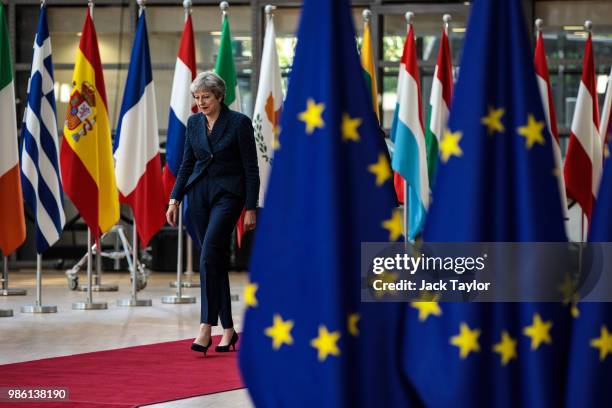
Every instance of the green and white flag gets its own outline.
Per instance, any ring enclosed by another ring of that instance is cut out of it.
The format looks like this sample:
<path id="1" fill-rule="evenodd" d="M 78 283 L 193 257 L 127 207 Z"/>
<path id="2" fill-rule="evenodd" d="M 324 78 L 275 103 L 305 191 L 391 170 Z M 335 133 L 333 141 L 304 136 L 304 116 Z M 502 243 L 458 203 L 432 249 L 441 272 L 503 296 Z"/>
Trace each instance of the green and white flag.
<path id="1" fill-rule="evenodd" d="M 6 256 L 10 254 L 25 241 L 25 225 L 21 190 L 15 105 L 15 96 L 8 28 L 6 21 L 5 7 L 0 1 L 0 220 L 0 251 Z"/>
<path id="2" fill-rule="evenodd" d="M 425 139 L 426 139 L 428 172 L 430 183 L 430 188 L 434 186 L 437 167 L 439 158 L 438 151 L 439 142 L 443 136 L 446 129 L 449 113 L 449 109 L 452 96 L 453 81 L 452 72 L 452 62 L 448 37 L 445 29 L 443 29 L 441 39 L 437 62 L 434 73 L 430 98 L 430 105 L 427 129 Z"/>
<path id="3" fill-rule="evenodd" d="M 228 16 L 224 13 L 222 24 L 221 39 L 215 67 L 215 72 L 225 81 L 226 91 L 224 103 L 232 110 L 241 112 L 241 105 L 236 72 L 232 49 L 232 42 Z"/>

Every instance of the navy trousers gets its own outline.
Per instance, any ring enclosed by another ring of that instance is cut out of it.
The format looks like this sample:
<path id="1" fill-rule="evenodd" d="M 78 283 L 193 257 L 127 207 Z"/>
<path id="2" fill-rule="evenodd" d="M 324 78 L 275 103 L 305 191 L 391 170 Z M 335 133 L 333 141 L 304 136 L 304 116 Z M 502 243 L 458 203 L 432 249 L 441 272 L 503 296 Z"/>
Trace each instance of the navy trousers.
<path id="1" fill-rule="evenodd" d="M 229 279 L 231 235 L 244 206 L 244 199 L 223 189 L 215 184 L 214 182 L 204 175 L 188 193 L 190 215 L 196 230 L 201 245 L 200 268 L 201 292 L 201 323 L 216 326 L 219 318 L 223 328 L 233 328 Z"/>

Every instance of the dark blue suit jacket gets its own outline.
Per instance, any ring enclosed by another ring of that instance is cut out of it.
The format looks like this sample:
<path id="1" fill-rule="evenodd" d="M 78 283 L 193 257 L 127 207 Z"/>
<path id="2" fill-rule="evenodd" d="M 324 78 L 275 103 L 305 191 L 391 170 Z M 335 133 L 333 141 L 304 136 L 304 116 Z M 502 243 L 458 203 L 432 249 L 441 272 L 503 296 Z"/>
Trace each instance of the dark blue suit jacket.
<path id="1" fill-rule="evenodd" d="M 181 201 L 185 195 L 201 177 L 208 177 L 221 188 L 245 199 L 245 206 L 248 210 L 257 208 L 257 204 L 260 184 L 254 133 L 251 121 L 247 116 L 231 110 L 224 105 L 213 127 L 210 136 L 206 137 L 206 127 L 207 121 L 204 114 L 198 113 L 189 117 L 187 125 L 183 158 L 172 193 L 171 198 Z"/>

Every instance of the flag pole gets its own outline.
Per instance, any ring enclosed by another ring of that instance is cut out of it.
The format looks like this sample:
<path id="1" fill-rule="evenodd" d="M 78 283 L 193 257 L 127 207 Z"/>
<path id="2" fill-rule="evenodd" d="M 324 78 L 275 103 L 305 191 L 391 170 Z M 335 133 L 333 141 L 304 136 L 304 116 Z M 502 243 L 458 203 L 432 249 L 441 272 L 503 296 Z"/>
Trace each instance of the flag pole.
<path id="1" fill-rule="evenodd" d="M 167 304 L 180 304 L 195 303 L 197 299 L 193 296 L 184 296 L 182 293 L 183 284 L 182 280 L 183 260 L 183 233 L 184 235 L 183 226 L 183 207 L 181 203 L 178 208 L 178 221 L 177 266 L 177 279 L 174 286 L 175 286 L 177 290 L 175 296 L 162 296 L 162 303 Z M 183 0 L 184 14 L 184 19 L 187 20 L 191 12 L 192 0 Z"/>
<path id="2" fill-rule="evenodd" d="M 192 281 L 193 271 L 193 252 L 192 241 L 188 233 L 187 236 L 186 270 L 184 274 L 187 280 L 183 282 L 182 278 L 178 279 L 175 281 L 170 282 L 170 287 L 175 288 L 179 284 L 184 288 L 191 288 L 200 287 L 200 284 Z M 192 0 L 184 0 L 183 2 L 185 22 L 192 12 Z M 184 230 L 180 225 L 182 222 L 182 203 L 179 208 L 179 227 L 178 232 L 179 236 L 179 240 L 183 239 Z M 177 258 L 184 256 L 183 244 L 179 242 L 178 247 Z M 182 266 L 180 268 L 182 271 Z"/>
<path id="3" fill-rule="evenodd" d="M 36 296 L 35 305 L 27 305 L 21 307 L 21 313 L 57 313 L 57 306 L 53 305 L 48 305 L 46 306 L 42 304 L 42 254 L 38 253 L 37 256 L 36 279 Z"/>
<path id="4" fill-rule="evenodd" d="M 126 299 L 121 299 L 117 301 L 117 306 L 127 306 L 131 307 L 140 306 L 152 306 L 152 299 L 137 299 L 137 284 L 139 264 L 138 257 L 138 239 L 136 221 L 135 217 L 135 213 L 133 213 L 133 230 L 132 257 L 131 284 L 131 297 Z"/>
<path id="5" fill-rule="evenodd" d="M 76 302 L 72 304 L 72 310 L 96 310 L 107 309 L 108 307 L 107 302 L 93 302 L 92 283 L 92 235 L 91 228 L 88 228 L 87 233 L 87 276 L 88 282 L 86 300 L 85 302 Z"/>
<path id="6" fill-rule="evenodd" d="M 452 16 L 449 14 L 445 14 L 443 15 L 444 29 L 446 34 L 448 37 L 449 31 L 448 32 L 450 24 L 450 23 L 452 20 Z"/>
<path id="7" fill-rule="evenodd" d="M 177 261 L 177 265 L 176 296 L 162 296 L 162 303 L 167 304 L 178 304 L 195 303 L 197 299 L 193 296 L 184 296 L 182 293 L 182 288 L 183 286 L 181 278 L 183 266 L 183 227 L 182 204 L 178 207 L 178 240 Z"/>
<path id="8" fill-rule="evenodd" d="M 581 206 L 581 242 L 584 243 L 585 241 L 585 227 L 584 223 L 585 213 Z M 585 20 L 584 25 L 585 29 L 589 36 L 593 35 L 592 34 L 592 27 L 593 25 L 591 20 Z M 588 224 L 586 225 L 587 229 L 588 229 Z M 602 169 L 597 169 L 598 171 Z M 603 145 L 602 148 L 603 150 Z M 582 245 L 581 248 L 582 250 Z"/>
<path id="9" fill-rule="evenodd" d="M 226 1 L 222 1 L 219 6 L 222 12 L 222 19 L 227 16 L 227 11 L 229 7 L 229 3 Z"/>
<path id="10" fill-rule="evenodd" d="M 9 288 L 8 271 L 8 255 L 3 255 L 3 268 L 2 277 L 1 282 L 2 280 L 2 286 L 0 290 L 0 296 L 14 296 L 18 295 L 19 296 L 26 295 L 27 291 L 24 289 L 16 289 L 18 288 L 11 289 Z"/>
<path id="11" fill-rule="evenodd" d="M 409 229 L 410 225 L 409 218 L 409 196 L 408 191 L 409 185 L 408 181 L 404 178 L 404 217 L 405 231 L 404 235 L 405 239 L 405 248 L 407 249 L 410 241 L 409 236 Z M 412 25 L 414 17 L 414 13 L 409 11 L 405 13 L 405 17 L 408 27 L 408 32 Z"/>
<path id="12" fill-rule="evenodd" d="M 9 289 L 6 288 L 8 277 L 8 260 L 7 256 L 3 254 L 3 262 L 4 266 L 3 267 L 2 290 L 2 295 L 6 296 L 9 293 L 5 294 L 3 293 Z M 12 317 L 13 315 L 13 310 L 11 309 L 0 309 L 0 317 Z"/>

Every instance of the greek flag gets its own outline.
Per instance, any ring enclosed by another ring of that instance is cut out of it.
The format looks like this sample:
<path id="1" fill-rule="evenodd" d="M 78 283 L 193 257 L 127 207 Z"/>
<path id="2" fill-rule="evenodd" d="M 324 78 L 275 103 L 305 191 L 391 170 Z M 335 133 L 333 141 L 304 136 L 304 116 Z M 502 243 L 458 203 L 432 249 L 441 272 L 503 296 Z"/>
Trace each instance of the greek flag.
<path id="1" fill-rule="evenodd" d="M 24 200 L 36 221 L 36 232 L 37 252 L 42 253 L 58 240 L 65 223 L 65 216 L 63 206 L 63 194 L 58 162 L 58 141 L 55 100 L 51 43 L 48 29 L 46 7 L 42 5 L 34 45 L 32 68 L 28 88 L 27 103 L 21 133 L 22 140 L 21 159 L 21 177 L 23 188 Z"/>

